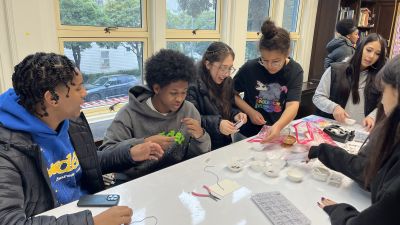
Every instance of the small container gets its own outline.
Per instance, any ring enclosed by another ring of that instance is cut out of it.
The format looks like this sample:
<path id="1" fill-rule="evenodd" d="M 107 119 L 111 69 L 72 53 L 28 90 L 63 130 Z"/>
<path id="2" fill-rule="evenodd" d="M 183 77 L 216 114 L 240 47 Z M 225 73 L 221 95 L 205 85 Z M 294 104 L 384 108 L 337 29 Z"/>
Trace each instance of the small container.
<path id="1" fill-rule="evenodd" d="M 233 172 L 240 172 L 243 168 L 243 164 L 241 162 L 237 161 L 233 161 L 228 164 L 228 169 L 232 171 Z"/>
<path id="2" fill-rule="evenodd" d="M 316 180 L 324 182 L 327 181 L 330 175 L 330 171 L 329 170 L 325 168 L 320 166 L 317 166 L 312 168 L 312 177 Z"/>
<path id="3" fill-rule="evenodd" d="M 292 135 L 288 135 L 284 137 L 282 141 L 283 148 L 284 147 L 289 147 L 293 146 L 294 143 L 295 145 L 296 141 L 296 137 L 295 137 Z"/>
<path id="4" fill-rule="evenodd" d="M 296 168 L 292 168 L 287 171 L 287 177 L 290 181 L 298 183 L 302 181 L 304 176 L 304 173 L 298 169 Z"/>
<path id="5" fill-rule="evenodd" d="M 279 176 L 279 173 L 281 169 L 275 165 L 274 164 L 270 164 L 272 165 L 265 167 L 264 174 L 269 177 L 275 178 Z"/>

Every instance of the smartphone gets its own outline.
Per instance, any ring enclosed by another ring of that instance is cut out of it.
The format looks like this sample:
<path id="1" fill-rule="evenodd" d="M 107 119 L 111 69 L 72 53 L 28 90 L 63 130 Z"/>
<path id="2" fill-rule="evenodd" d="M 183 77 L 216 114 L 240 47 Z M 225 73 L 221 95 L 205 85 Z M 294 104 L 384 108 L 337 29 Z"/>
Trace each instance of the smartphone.
<path id="1" fill-rule="evenodd" d="M 77 204 L 78 207 L 109 207 L 118 205 L 120 197 L 119 195 L 115 194 L 107 194 L 103 195 L 99 194 L 100 195 L 88 195 L 82 196 L 79 200 Z"/>

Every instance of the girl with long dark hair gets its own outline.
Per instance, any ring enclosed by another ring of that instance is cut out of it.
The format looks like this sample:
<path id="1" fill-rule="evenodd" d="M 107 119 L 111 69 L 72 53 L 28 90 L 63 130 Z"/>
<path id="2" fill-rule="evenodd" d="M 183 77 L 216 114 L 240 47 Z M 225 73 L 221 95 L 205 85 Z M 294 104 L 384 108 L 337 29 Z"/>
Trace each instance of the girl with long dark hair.
<path id="1" fill-rule="evenodd" d="M 216 149 L 232 143 L 231 134 L 237 133 L 237 129 L 232 121 L 246 123 L 247 121 L 247 115 L 239 111 L 234 104 L 234 97 L 235 93 L 230 75 L 235 71 L 233 64 L 235 55 L 230 46 L 222 42 L 213 42 L 207 49 L 197 67 L 197 77 L 191 84 L 188 92 L 187 99 L 195 105 L 201 115 L 202 125 L 211 137 L 212 149 Z"/>
<path id="2" fill-rule="evenodd" d="M 383 115 L 378 121 L 376 127 L 371 133 L 369 140 L 365 147 L 368 151 L 367 157 L 348 153 L 339 147 L 335 147 L 324 144 L 311 147 L 309 154 L 309 158 L 317 158 L 330 168 L 348 174 L 344 170 L 352 163 L 363 165 L 364 170 L 358 175 L 352 173 L 358 177 L 362 177 L 365 187 L 371 191 L 371 195 L 372 205 L 366 209 L 360 212 L 350 205 L 343 203 L 337 203 L 327 198 L 322 197 L 318 205 L 322 208 L 329 214 L 332 224 L 336 225 L 343 224 L 354 225 L 358 224 L 367 225 L 373 225 L 378 224 L 382 225 L 399 224 L 400 218 L 398 211 L 398 203 L 400 198 L 400 106 L 400 55 L 392 59 L 381 71 L 379 76 L 383 91 L 381 103 L 378 108 L 378 113 Z"/>
<path id="3" fill-rule="evenodd" d="M 376 118 L 376 108 L 380 98 L 381 94 L 377 87 L 376 76 L 377 72 L 383 67 L 386 61 L 386 42 L 379 34 L 373 33 L 363 39 L 349 62 L 344 62 L 332 63 L 330 68 L 325 71 L 323 75 L 313 98 L 313 102 L 317 108 L 316 114 L 325 117 L 331 118 L 343 123 L 348 118 L 353 118 L 359 123 L 364 125 L 369 132 L 374 126 Z"/>

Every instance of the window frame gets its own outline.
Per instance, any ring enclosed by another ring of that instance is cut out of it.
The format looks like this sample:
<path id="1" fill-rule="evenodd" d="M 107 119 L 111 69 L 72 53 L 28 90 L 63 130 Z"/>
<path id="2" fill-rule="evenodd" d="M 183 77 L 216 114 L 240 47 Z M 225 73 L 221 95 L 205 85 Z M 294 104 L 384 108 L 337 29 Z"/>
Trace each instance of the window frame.
<path id="1" fill-rule="evenodd" d="M 301 37 L 301 20 L 303 17 L 303 12 L 304 0 L 299 0 L 299 7 L 297 15 L 297 19 L 296 30 L 295 32 L 290 32 L 290 39 L 291 41 L 295 41 L 295 47 L 293 50 L 293 59 L 296 60 L 297 60 L 298 48 L 299 50 L 298 44 L 300 43 Z"/>
<path id="2" fill-rule="evenodd" d="M 54 0 L 55 2 L 56 24 L 56 28 L 58 32 L 58 36 L 69 37 L 77 37 L 79 34 L 89 32 L 96 34 L 96 35 L 105 34 L 104 29 L 107 27 L 101 26 L 78 26 L 66 25 L 62 25 L 60 15 L 61 15 L 60 6 L 60 0 Z M 118 27 L 118 31 L 113 31 L 105 35 L 111 35 L 118 32 L 124 33 L 129 32 L 148 32 L 147 21 L 147 17 L 148 13 L 147 8 L 147 0 L 140 0 L 141 4 L 141 12 L 142 10 L 141 17 L 142 27 L 138 28 Z"/>
<path id="3" fill-rule="evenodd" d="M 296 61 L 297 56 L 298 48 L 299 50 L 298 44 L 300 43 L 301 35 L 300 36 L 301 31 L 300 27 L 301 23 L 301 19 L 303 14 L 303 10 L 304 0 L 299 0 L 299 7 L 298 11 L 296 28 L 296 32 L 289 32 L 290 37 L 291 41 L 295 41 L 296 43 L 295 47 L 293 50 L 293 59 L 295 59 Z M 257 42 L 261 36 L 261 32 L 247 32 L 246 41 L 247 42 L 255 41 Z M 275 12 L 275 15 L 274 13 L 276 5 L 275 6 L 276 2 L 275 0 L 270 0 L 269 15 L 272 15 L 268 17 L 272 19 L 273 20 L 275 20 L 274 15 L 275 17 L 278 13 Z M 276 23 L 277 26 L 283 26 L 278 24 L 283 24 L 281 20 L 279 23 Z M 283 12 L 282 10 L 282 14 L 283 16 Z M 281 9 L 284 10 L 284 8 Z"/>
<path id="4" fill-rule="evenodd" d="M 215 41 L 219 41 L 221 38 L 221 29 L 222 1 L 220 0 L 216 0 L 216 7 L 215 11 L 216 20 L 215 18 L 216 23 L 215 30 L 196 30 L 196 34 L 191 33 L 194 30 L 182 29 L 168 29 L 166 25 L 166 30 L 165 47 L 167 47 L 167 42 L 202 42 L 208 41 L 212 42 Z M 165 14 L 167 10 L 167 7 L 165 7 Z M 167 17 L 165 22 L 166 24 L 167 22 Z"/>
<path id="5" fill-rule="evenodd" d="M 55 6 L 56 27 L 58 46 L 60 54 L 64 54 L 64 42 L 77 42 L 81 41 L 94 42 L 108 42 L 119 41 L 124 42 L 135 41 L 139 41 L 143 43 L 143 54 L 142 56 L 143 60 L 142 64 L 144 69 L 144 61 L 148 58 L 149 46 L 149 41 L 150 37 L 148 29 L 148 19 L 149 15 L 148 8 L 148 0 L 140 0 L 141 6 L 141 10 L 142 28 L 132 28 L 122 27 L 107 33 L 103 30 L 107 27 L 93 26 L 80 26 L 62 25 L 60 15 L 60 0 L 54 0 Z M 82 110 L 89 119 L 98 117 L 106 120 L 114 117 L 116 112 L 126 103 L 124 101 L 123 104 L 116 104 L 113 111 L 109 109 L 111 105 L 107 105 L 84 109 Z M 144 71 L 142 71 L 142 84 L 144 84 Z"/>

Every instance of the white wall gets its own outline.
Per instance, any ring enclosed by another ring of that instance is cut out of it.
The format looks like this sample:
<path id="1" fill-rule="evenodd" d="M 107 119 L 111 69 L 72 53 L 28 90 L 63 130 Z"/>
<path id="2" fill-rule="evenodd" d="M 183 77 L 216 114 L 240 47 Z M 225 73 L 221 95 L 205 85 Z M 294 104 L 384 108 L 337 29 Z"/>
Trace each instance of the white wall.
<path id="1" fill-rule="evenodd" d="M 59 52 L 56 32 L 55 13 L 53 0 L 0 0 L 0 50 L 0 64 L 1 68 L 0 73 L 2 79 L 0 79 L 1 85 L 1 91 L 4 91 L 11 86 L 11 77 L 14 65 L 21 61 L 26 55 L 40 51 L 49 52 Z"/>
<path id="2" fill-rule="evenodd" d="M 0 0 L 0 91 L 2 92 L 11 86 L 11 77 L 14 65 L 21 61 L 27 55 L 39 51 L 59 53 L 59 47 L 56 29 L 55 8 L 53 0 Z M 244 61 L 245 44 L 246 38 L 247 10 L 248 0 L 222 0 L 222 8 L 223 12 L 221 36 L 222 40 L 232 46 L 236 53 L 235 67 L 239 67 Z M 303 67 L 305 74 L 304 80 L 307 80 L 309 63 L 311 55 L 311 51 L 318 0 L 303 0 L 304 4 L 300 27 L 302 38 L 298 51 L 297 59 Z M 149 30 L 151 35 L 149 39 L 149 55 L 153 52 L 165 46 L 165 13 L 161 12 L 165 3 L 160 0 L 150 0 L 149 8 L 152 13 L 148 16 L 149 20 Z M 283 0 L 275 0 L 273 4 L 274 15 L 275 19 L 282 17 Z M 280 26 L 280 21 L 276 23 Z"/>

